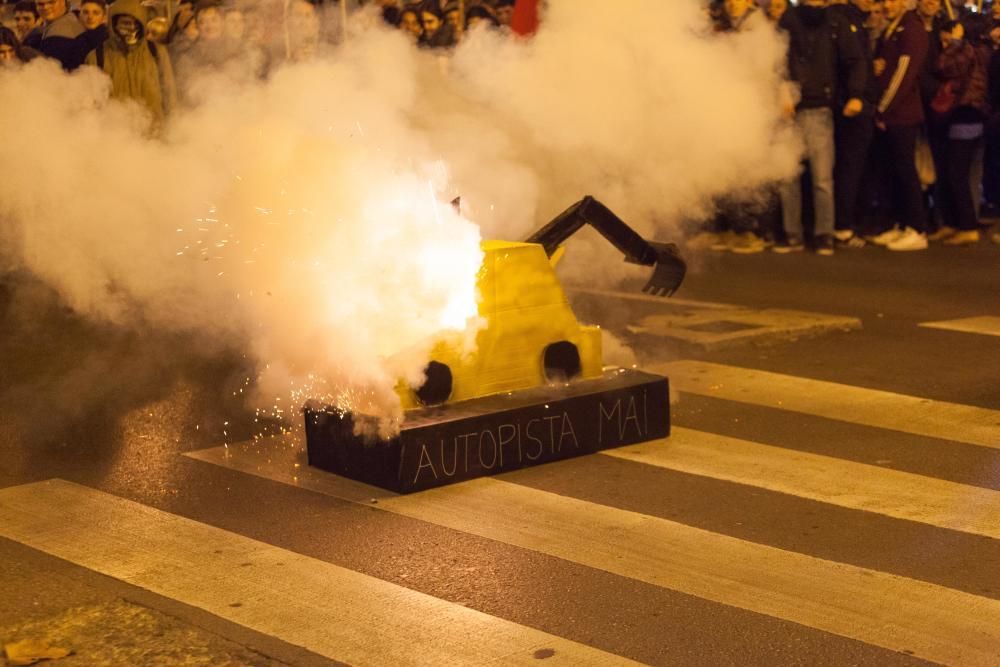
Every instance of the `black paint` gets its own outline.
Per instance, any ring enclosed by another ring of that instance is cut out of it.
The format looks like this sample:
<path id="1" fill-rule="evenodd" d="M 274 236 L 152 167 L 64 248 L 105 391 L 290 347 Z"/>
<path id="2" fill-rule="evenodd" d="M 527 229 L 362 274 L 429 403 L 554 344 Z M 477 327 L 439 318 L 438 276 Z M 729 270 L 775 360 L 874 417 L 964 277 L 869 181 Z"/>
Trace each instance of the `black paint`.
<path id="1" fill-rule="evenodd" d="M 668 380 L 664 377 L 633 370 L 608 371 L 600 378 L 544 387 L 408 412 L 399 436 L 387 441 L 368 441 L 354 434 L 354 416 L 334 409 L 305 411 L 308 464 L 343 476 L 399 492 L 406 493 L 668 436 L 670 427 Z"/>

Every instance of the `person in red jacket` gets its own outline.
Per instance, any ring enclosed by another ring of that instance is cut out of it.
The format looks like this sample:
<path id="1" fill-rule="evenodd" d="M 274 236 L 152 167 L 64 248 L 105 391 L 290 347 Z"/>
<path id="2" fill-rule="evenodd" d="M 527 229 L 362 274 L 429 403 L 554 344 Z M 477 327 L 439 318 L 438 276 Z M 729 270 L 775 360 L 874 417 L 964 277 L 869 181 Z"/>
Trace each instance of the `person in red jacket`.
<path id="1" fill-rule="evenodd" d="M 874 243 L 886 246 L 891 250 L 921 250 L 927 248 L 926 217 L 921 187 L 915 164 L 915 146 L 924 118 L 919 82 L 928 52 L 928 36 L 917 16 L 906 9 L 906 0 L 884 0 L 884 14 L 889 23 L 878 40 L 873 64 L 880 94 L 876 112 L 877 141 L 884 166 L 891 176 L 895 212 L 903 224 L 880 234 L 872 239 Z"/>

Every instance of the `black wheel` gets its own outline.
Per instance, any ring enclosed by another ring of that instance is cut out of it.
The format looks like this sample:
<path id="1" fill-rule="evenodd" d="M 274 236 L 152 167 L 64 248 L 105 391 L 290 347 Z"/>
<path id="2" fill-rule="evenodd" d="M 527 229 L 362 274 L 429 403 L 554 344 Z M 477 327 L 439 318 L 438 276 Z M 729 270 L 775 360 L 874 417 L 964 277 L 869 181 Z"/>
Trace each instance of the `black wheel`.
<path id="1" fill-rule="evenodd" d="M 544 351 L 543 362 L 545 377 L 549 382 L 559 382 L 568 380 L 579 376 L 582 371 L 581 360 L 577 346 L 567 340 L 549 344 Z"/>
<path id="2" fill-rule="evenodd" d="M 425 369 L 426 378 L 423 384 L 415 390 L 416 397 L 421 404 L 427 406 L 439 405 L 447 401 L 451 395 L 453 386 L 453 378 L 449 367 L 445 364 L 432 360 Z"/>

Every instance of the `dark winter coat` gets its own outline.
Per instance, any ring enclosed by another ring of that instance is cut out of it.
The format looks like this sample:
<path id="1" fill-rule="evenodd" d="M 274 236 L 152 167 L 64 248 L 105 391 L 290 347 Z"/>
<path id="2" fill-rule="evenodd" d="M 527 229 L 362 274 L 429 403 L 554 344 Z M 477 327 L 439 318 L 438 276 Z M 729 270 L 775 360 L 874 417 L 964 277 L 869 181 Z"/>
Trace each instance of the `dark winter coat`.
<path id="1" fill-rule="evenodd" d="M 878 84 L 873 72 L 873 46 L 869 31 L 866 25 L 868 14 L 853 4 L 829 6 L 828 11 L 840 14 L 841 20 L 846 21 L 859 46 L 864 66 L 865 87 L 862 97 L 864 104 L 863 113 L 874 114 L 879 95 Z M 850 73 L 841 69 L 839 79 L 844 80 Z M 842 93 L 840 103 L 846 103 L 848 97 Z"/>
<path id="2" fill-rule="evenodd" d="M 790 78 L 800 85 L 801 95 L 798 109 L 833 107 L 839 104 L 842 99 L 858 98 L 863 100 L 868 76 L 858 34 L 840 12 L 832 12 L 827 9 L 821 9 L 814 13 L 807 13 L 812 8 L 800 6 L 788 8 L 778 26 L 787 32 L 789 37 L 788 63 Z M 816 16 L 816 21 L 809 20 L 808 16 Z M 840 71 L 845 73 L 841 83 Z"/>
<path id="3" fill-rule="evenodd" d="M 940 86 L 941 81 L 938 76 L 938 58 L 941 52 L 940 33 L 946 21 L 940 17 L 936 17 L 932 23 L 932 31 L 926 31 L 928 38 L 928 50 L 924 68 L 920 78 L 920 88 L 922 100 L 925 106 L 929 105 Z"/>
<path id="4" fill-rule="evenodd" d="M 950 122 L 969 123 L 982 122 L 988 111 L 988 97 L 986 53 L 965 41 L 941 51 L 936 64 L 936 71 L 942 85 L 950 83 L 959 94 L 955 109 L 949 118 Z"/>
<path id="5" fill-rule="evenodd" d="M 875 58 L 885 60 L 885 68 L 877 78 L 880 92 L 880 98 L 877 111 L 882 122 L 888 126 L 911 126 L 921 124 L 925 118 L 919 85 L 919 78 L 924 69 L 928 50 L 928 37 L 919 18 L 912 12 L 906 12 L 894 25 L 890 25 L 879 39 L 876 47 Z"/>
<path id="6" fill-rule="evenodd" d="M 38 29 L 34 30 L 25 37 L 24 46 L 34 49 L 43 55 L 58 60 L 62 65 L 63 69 L 70 71 L 74 70 L 82 64 L 88 52 L 93 48 L 86 30 L 76 15 L 71 12 L 67 12 L 62 16 Z"/>

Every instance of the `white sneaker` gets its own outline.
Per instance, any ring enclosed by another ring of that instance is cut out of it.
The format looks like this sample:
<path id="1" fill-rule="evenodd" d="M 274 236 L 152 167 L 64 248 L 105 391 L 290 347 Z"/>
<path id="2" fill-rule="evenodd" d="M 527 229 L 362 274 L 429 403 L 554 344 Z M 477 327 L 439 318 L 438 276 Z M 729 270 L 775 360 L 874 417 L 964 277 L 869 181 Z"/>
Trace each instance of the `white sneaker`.
<path id="1" fill-rule="evenodd" d="M 869 239 L 871 243 L 882 246 L 887 246 L 897 240 L 904 235 L 904 231 L 898 227 L 894 227 Z"/>
<path id="2" fill-rule="evenodd" d="M 928 242 L 926 234 L 918 232 L 912 228 L 908 228 L 896 239 L 885 246 L 890 250 L 895 251 L 911 251 L 928 249 Z"/>

